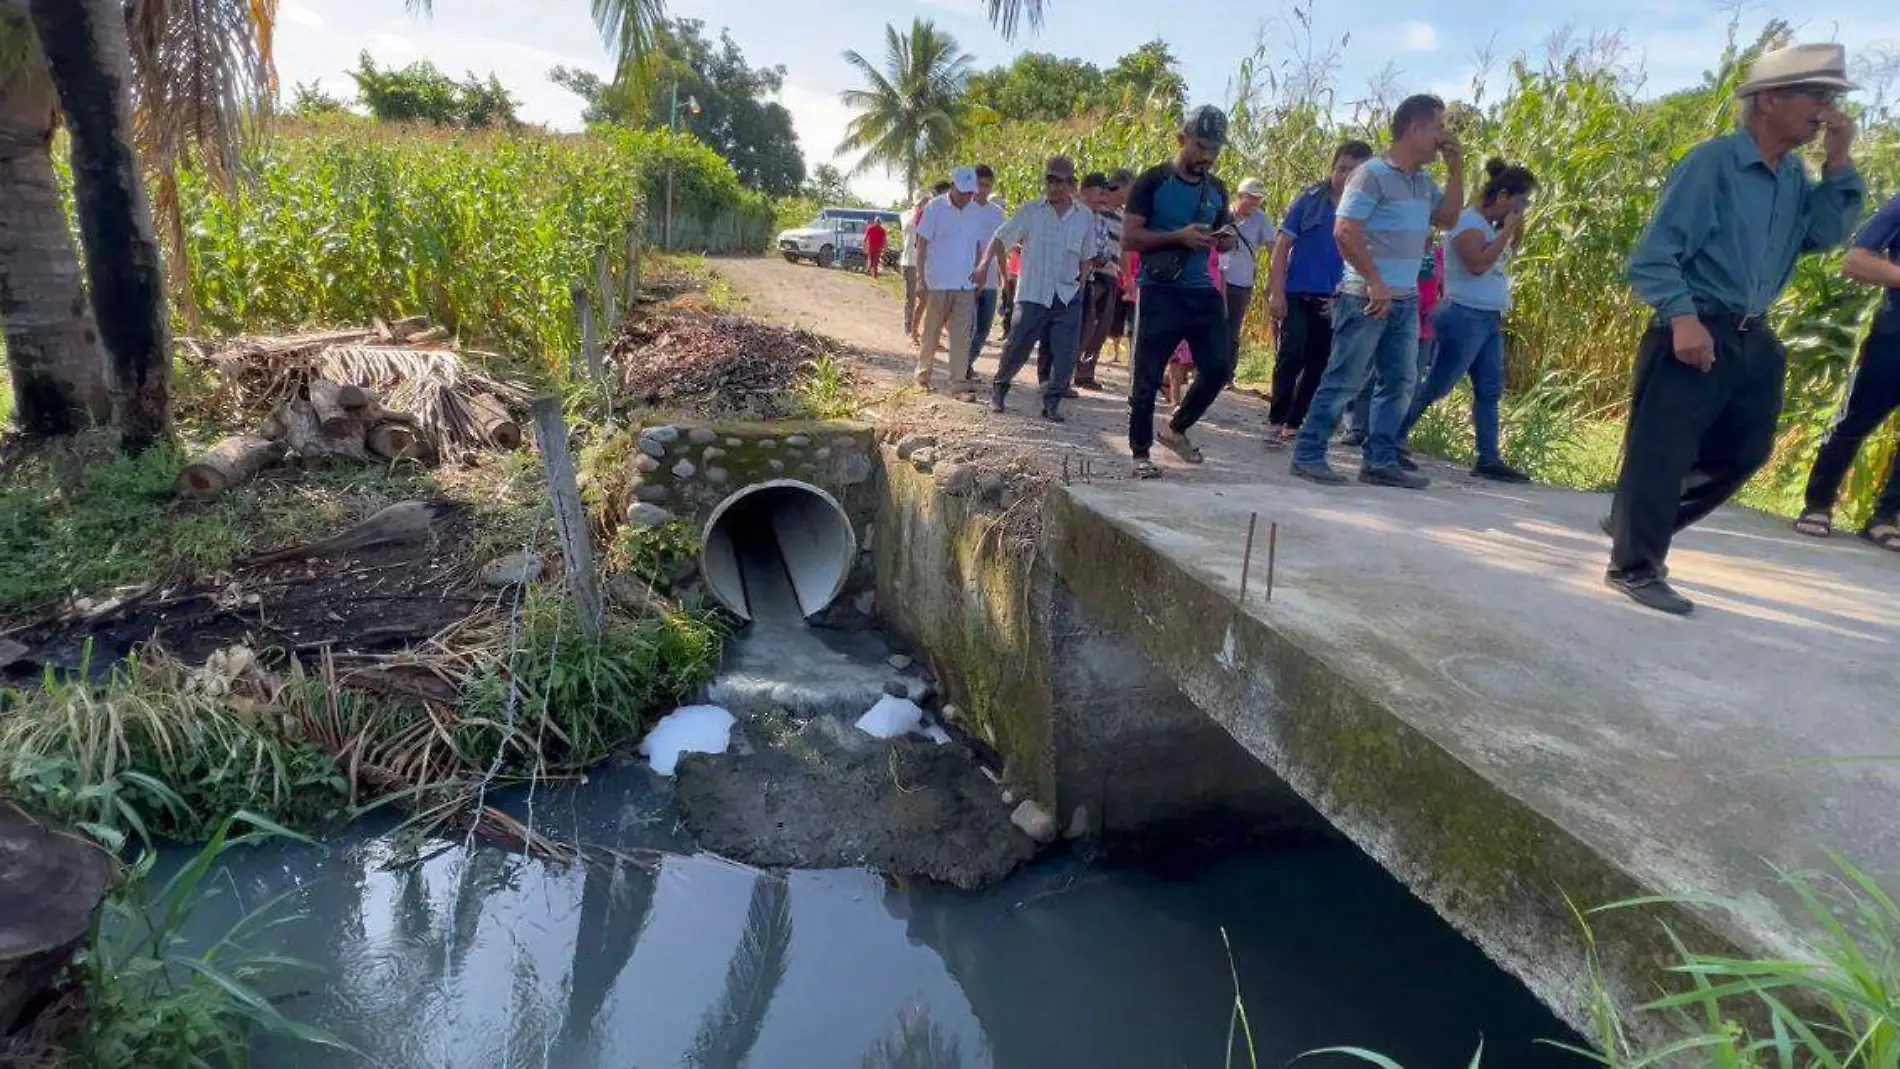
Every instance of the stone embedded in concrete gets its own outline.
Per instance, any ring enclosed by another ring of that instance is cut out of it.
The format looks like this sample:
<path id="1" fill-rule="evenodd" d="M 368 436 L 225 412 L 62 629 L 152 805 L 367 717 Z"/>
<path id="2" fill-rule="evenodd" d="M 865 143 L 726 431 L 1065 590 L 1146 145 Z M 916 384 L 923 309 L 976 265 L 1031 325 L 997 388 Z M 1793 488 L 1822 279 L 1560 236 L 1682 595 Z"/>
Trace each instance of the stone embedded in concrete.
<path id="1" fill-rule="evenodd" d="M 962 722 L 963 717 L 963 711 L 961 707 L 955 704 L 946 704 L 941 708 L 941 713 L 944 719 L 953 724 Z"/>
<path id="2" fill-rule="evenodd" d="M 813 452 L 814 457 L 819 460 L 827 460 L 831 457 L 833 450 L 828 446 L 822 446 Z"/>
<path id="3" fill-rule="evenodd" d="M 775 473 L 783 472 L 785 468 L 784 462 L 776 459 L 768 459 L 767 464 L 769 470 Z"/>
<path id="4" fill-rule="evenodd" d="M 708 446 L 701 454 L 702 461 L 709 462 L 713 460 L 727 455 L 727 451 L 716 446 Z"/>
<path id="5" fill-rule="evenodd" d="M 643 474 L 657 471 L 661 465 L 659 460 L 643 452 L 634 458 L 633 463 L 635 470 Z"/>
<path id="6" fill-rule="evenodd" d="M 920 472 L 929 472 L 935 463 L 937 455 L 935 447 L 926 446 L 913 451 L 909 458 L 910 463 Z"/>
<path id="7" fill-rule="evenodd" d="M 847 451 L 834 454 L 831 463 L 830 474 L 832 479 L 842 485 L 855 485 L 868 480 L 874 470 L 872 461 L 865 454 L 855 451 Z"/>
<path id="8" fill-rule="evenodd" d="M 633 496 L 638 500 L 646 502 L 656 502 L 666 500 L 670 495 L 669 488 L 665 485 L 653 483 L 645 483 L 633 488 Z"/>
<path id="9" fill-rule="evenodd" d="M 811 440 L 808 436 L 801 434 L 793 434 L 785 437 L 785 444 L 791 448 L 803 448 L 810 445 Z"/>
<path id="10" fill-rule="evenodd" d="M 637 448 L 644 454 L 657 460 L 663 458 L 666 454 L 665 445 L 657 440 L 643 435 L 637 441 Z"/>
<path id="11" fill-rule="evenodd" d="M 909 669 L 915 661 L 912 657 L 902 654 L 892 654 L 887 658 L 887 662 L 892 669 L 900 672 Z"/>
<path id="12" fill-rule="evenodd" d="M 678 439 L 679 433 L 678 428 L 668 425 L 663 425 L 648 428 L 642 431 L 642 436 L 650 438 L 663 444 L 670 444 Z"/>
<path id="13" fill-rule="evenodd" d="M 934 435 L 920 434 L 910 434 L 900 439 L 897 445 L 897 454 L 900 459 L 909 460 L 918 449 L 936 446 L 938 440 Z"/>
<path id="14" fill-rule="evenodd" d="M 954 463 L 938 472 L 941 489 L 943 493 L 954 496 L 961 496 L 969 493 L 975 485 L 977 477 L 976 472 L 972 465 L 961 463 Z"/>
<path id="15" fill-rule="evenodd" d="M 698 471 L 691 461 L 686 459 L 682 459 L 672 467 L 671 472 L 674 477 L 681 479 L 691 479 Z"/>
<path id="16" fill-rule="evenodd" d="M 480 578 L 485 585 L 498 588 L 506 588 L 531 582 L 539 578 L 543 572 L 544 562 L 538 554 L 526 551 L 517 551 L 492 560 L 481 569 Z"/>
<path id="17" fill-rule="evenodd" d="M 706 482 L 719 486 L 726 485 L 730 476 L 725 468 L 714 466 L 705 469 L 703 476 Z"/>
<path id="18" fill-rule="evenodd" d="M 724 440 L 724 445 L 729 448 L 736 448 L 741 447 L 744 443 L 742 439 L 734 437 L 726 437 Z"/>
<path id="19" fill-rule="evenodd" d="M 628 515 L 628 522 L 637 528 L 645 528 L 661 526 L 671 521 L 674 516 L 668 510 L 657 505 L 645 502 L 634 504 Z"/>
<path id="20" fill-rule="evenodd" d="M 763 438 L 754 443 L 756 448 L 768 451 L 777 449 L 778 442 L 771 438 Z"/>
<path id="21" fill-rule="evenodd" d="M 688 439 L 692 444 L 701 445 L 706 445 L 718 440 L 718 434 L 710 429 L 696 426 L 688 431 Z"/>

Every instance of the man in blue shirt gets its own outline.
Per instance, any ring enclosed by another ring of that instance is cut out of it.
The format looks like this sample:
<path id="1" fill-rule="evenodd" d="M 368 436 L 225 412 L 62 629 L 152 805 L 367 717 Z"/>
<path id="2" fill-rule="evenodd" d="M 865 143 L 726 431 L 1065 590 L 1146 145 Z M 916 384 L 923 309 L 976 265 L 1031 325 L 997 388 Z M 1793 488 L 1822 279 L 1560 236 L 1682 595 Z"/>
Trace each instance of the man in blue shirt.
<path id="1" fill-rule="evenodd" d="M 1337 204 L 1352 173 L 1373 156 L 1372 148 L 1360 140 L 1343 142 L 1335 151 L 1330 176 L 1303 191 L 1288 208 L 1273 249 L 1269 282 L 1269 313 L 1280 325 L 1280 342 L 1273 371 L 1268 445 L 1289 445 L 1304 420 L 1332 351 L 1331 305 L 1345 268 L 1333 235 Z"/>
<path id="2" fill-rule="evenodd" d="M 1237 244 L 1231 228 L 1230 201 L 1225 187 L 1210 171 L 1227 137 L 1227 118 L 1219 109 L 1204 105 L 1189 112 L 1178 135 L 1178 157 L 1142 173 L 1133 187 L 1124 217 L 1123 245 L 1141 255 L 1129 436 L 1136 478 L 1154 478 L 1161 474 L 1148 455 L 1156 439 L 1187 463 L 1198 464 L 1204 458 L 1186 434 L 1216 399 L 1233 374 L 1233 361 L 1227 337 L 1224 295 L 1214 287 L 1209 269 L 1210 249 L 1229 251 Z M 1165 427 L 1156 435 L 1153 409 L 1165 369 L 1177 345 L 1186 341 L 1197 373 L 1193 385 Z"/>
<path id="3" fill-rule="evenodd" d="M 1656 313 L 1639 351 L 1623 461 L 1611 515 L 1604 525 L 1615 541 L 1605 582 L 1645 607 L 1683 616 L 1694 606 L 1668 585 L 1666 559 L 1674 534 L 1707 515 L 1737 492 L 1772 455 L 1786 369 L 1785 353 L 1764 317 L 1789 280 L 1798 256 L 1842 244 L 1860 217 L 1866 192 L 1850 158 L 1855 127 L 1835 102 L 1854 85 L 1845 78 L 1845 50 L 1839 45 L 1808 45 L 1766 52 L 1754 63 L 1741 89 L 1744 130 L 1700 144 L 1672 171 L 1650 224 L 1629 260 L 1629 281 Z M 1821 182 L 1812 181 L 1796 152 L 1825 131 L 1825 160 Z"/>
<path id="4" fill-rule="evenodd" d="M 1900 404 L 1900 196 L 1889 201 L 1859 233 L 1842 266 L 1846 277 L 1886 290 L 1860 354 L 1859 363 L 1851 379 L 1847 400 L 1820 448 L 1807 486 L 1805 509 L 1795 528 L 1802 533 L 1819 537 L 1832 534 L 1831 516 L 1840 486 L 1862 443 Z M 1890 463 L 1886 481 L 1861 536 L 1889 550 L 1900 551 L 1900 463 Z"/>
<path id="5" fill-rule="evenodd" d="M 1327 448 L 1343 409 L 1374 370 L 1379 377 L 1360 481 L 1371 485 L 1423 489 L 1430 479 L 1399 466 L 1398 437 L 1417 375 L 1419 325 L 1417 275 L 1434 225 L 1447 230 L 1456 223 L 1463 203 L 1462 149 L 1443 123 L 1444 103 L 1434 96 L 1418 95 L 1402 101 L 1391 119 L 1392 146 L 1385 157 L 1369 160 L 1350 177 L 1337 212 L 1334 235 L 1347 267 L 1333 311 L 1334 350 L 1311 409 L 1295 441 L 1292 474 L 1328 486 L 1347 481 L 1327 463 Z M 1423 168 L 1441 155 L 1447 170 L 1447 187 L 1441 192 Z"/>

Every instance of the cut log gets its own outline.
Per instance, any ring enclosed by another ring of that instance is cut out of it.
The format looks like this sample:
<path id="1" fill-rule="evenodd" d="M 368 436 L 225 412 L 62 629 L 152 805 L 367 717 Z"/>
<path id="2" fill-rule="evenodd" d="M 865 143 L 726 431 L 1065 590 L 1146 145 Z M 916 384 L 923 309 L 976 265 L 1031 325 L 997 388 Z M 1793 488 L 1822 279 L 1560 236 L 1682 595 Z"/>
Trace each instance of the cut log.
<path id="1" fill-rule="evenodd" d="M 259 437 L 275 441 L 282 441 L 287 435 L 288 429 L 282 414 L 280 410 L 273 410 L 260 425 L 257 433 Z"/>
<path id="2" fill-rule="evenodd" d="M 394 420 L 387 420 L 371 426 L 365 437 L 365 444 L 369 453 L 390 460 L 414 460 L 425 463 L 433 461 L 433 452 L 424 436 L 412 424 Z"/>
<path id="3" fill-rule="evenodd" d="M 404 342 L 413 335 L 428 329 L 429 324 L 427 316 L 416 316 L 399 320 L 388 325 L 388 330 L 391 340 L 398 342 Z"/>
<path id="4" fill-rule="evenodd" d="M 337 401 L 345 411 L 355 418 L 364 419 L 366 413 L 373 412 L 378 405 L 378 399 L 374 391 L 366 387 L 350 384 L 344 384 L 337 387 Z"/>
<path id="5" fill-rule="evenodd" d="M 339 458 L 362 462 L 367 460 L 363 431 L 360 424 L 346 417 L 338 433 L 330 434 L 325 431 L 310 401 L 299 397 L 280 409 L 287 428 L 288 455 L 293 462 L 306 469 L 327 468 Z"/>
<path id="6" fill-rule="evenodd" d="M 0 799 L 0 857 L 7 861 L 0 865 L 0 1038 L 21 1026 L 24 1009 L 38 1001 L 89 935 L 92 916 L 107 891 L 111 870 L 107 853 L 87 840 L 32 817 L 9 802 Z"/>
<path id="7" fill-rule="evenodd" d="M 237 435 L 220 440 L 198 461 L 187 466 L 180 474 L 175 485 L 175 495 L 182 499 L 203 501 L 213 499 L 226 491 L 251 479 L 260 471 L 283 458 L 287 449 L 284 442 L 254 435 Z"/>
<path id="8" fill-rule="evenodd" d="M 321 379 L 312 379 L 306 387 L 310 403 L 315 412 L 319 427 L 326 436 L 337 437 L 347 432 L 351 417 L 339 395 L 340 387 L 334 383 Z"/>
<path id="9" fill-rule="evenodd" d="M 389 324 L 379 317 L 372 317 L 372 332 L 374 339 L 379 343 L 388 343 L 394 340 L 392 329 Z"/>
<path id="10" fill-rule="evenodd" d="M 451 334 L 445 326 L 435 326 L 410 335 L 404 339 L 404 344 L 411 345 L 432 344 L 447 341 Z"/>
<path id="11" fill-rule="evenodd" d="M 513 451 L 522 445 L 522 435 L 519 425 L 511 419 L 505 406 L 491 394 L 481 393 L 472 395 L 464 399 L 464 405 L 477 428 L 482 440 L 502 450 Z"/>

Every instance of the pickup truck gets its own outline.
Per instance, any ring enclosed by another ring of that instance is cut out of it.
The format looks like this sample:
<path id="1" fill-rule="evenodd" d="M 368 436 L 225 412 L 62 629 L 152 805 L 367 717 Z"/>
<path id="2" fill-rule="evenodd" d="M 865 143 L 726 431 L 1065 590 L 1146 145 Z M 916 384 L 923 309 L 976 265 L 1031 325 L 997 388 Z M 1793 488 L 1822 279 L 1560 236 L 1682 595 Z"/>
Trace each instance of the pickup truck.
<path id="1" fill-rule="evenodd" d="M 897 213 L 865 209 L 827 208 L 807 226 L 784 231 L 777 235 L 774 246 L 789 263 L 808 260 L 821 267 L 842 266 L 848 269 L 862 269 L 864 265 L 863 243 L 866 226 L 873 216 L 882 219 L 889 235 L 883 257 L 886 265 L 895 266 L 899 254 L 897 246 L 900 239 Z"/>

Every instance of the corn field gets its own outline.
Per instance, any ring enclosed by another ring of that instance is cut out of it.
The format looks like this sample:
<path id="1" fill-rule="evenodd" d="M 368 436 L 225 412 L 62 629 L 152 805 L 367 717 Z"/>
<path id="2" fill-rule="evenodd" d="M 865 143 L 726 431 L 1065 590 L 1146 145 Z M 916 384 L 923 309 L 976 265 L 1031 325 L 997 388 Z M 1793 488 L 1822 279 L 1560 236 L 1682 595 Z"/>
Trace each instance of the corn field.
<path id="1" fill-rule="evenodd" d="M 1746 63 L 1761 47 L 1785 40 L 1786 27 L 1772 23 L 1754 44 L 1713 56 L 1705 85 L 1659 98 L 1643 94 L 1640 75 L 1622 64 L 1614 39 L 1595 39 L 1534 64 L 1521 58 L 1504 73 L 1502 98 L 1453 104 L 1448 114 L 1466 146 L 1468 190 L 1491 154 L 1531 167 L 1541 184 L 1514 267 L 1514 305 L 1506 325 L 1512 410 L 1537 412 L 1536 433 L 1562 436 L 1567 442 L 1524 443 L 1531 452 L 1561 460 L 1575 438 L 1614 444 L 1614 437 L 1589 431 L 1622 415 L 1634 352 L 1650 316 L 1624 282 L 1624 263 L 1643 229 L 1669 169 L 1698 142 L 1735 129 L 1734 91 Z M 1403 94 L 1375 86 L 1364 101 L 1343 101 L 1330 79 L 1338 54 L 1309 44 L 1294 58 L 1274 65 L 1263 51 L 1244 63 L 1228 96 L 1231 141 L 1216 170 L 1230 186 L 1255 175 L 1267 185 L 1267 210 L 1277 217 L 1300 191 L 1327 173 L 1334 146 L 1352 137 L 1382 148 L 1389 111 Z M 1789 392 L 1777 458 L 1743 498 L 1750 504 L 1792 514 L 1815 448 L 1844 392 L 1857 345 L 1877 300 L 1874 290 L 1841 279 L 1838 255 L 1805 258 L 1774 316 L 1790 355 Z M 1174 153 L 1174 130 L 1166 115 L 1130 114 L 1057 123 L 977 122 L 951 159 L 932 161 L 930 177 L 958 162 L 984 161 L 996 168 L 998 187 L 1012 207 L 1040 196 L 1044 158 L 1069 154 L 1080 172 L 1152 167 Z M 1900 124 L 1883 100 L 1863 111 L 1856 155 L 1871 192 L 1869 209 L 1900 192 Z M 1894 446 L 1892 431 L 1865 450 L 1848 484 L 1844 512 L 1861 518 Z M 1532 468 L 1541 479 L 1576 485 L 1615 471 L 1613 459 Z M 1246 340 L 1257 368 L 1270 345 L 1263 293 L 1258 290 Z M 1533 428 L 1506 426 L 1508 440 Z"/>
<path id="2" fill-rule="evenodd" d="M 603 128 L 583 136 L 445 132 L 346 120 L 288 124 L 256 143 L 234 194 L 228 196 L 192 179 L 182 189 L 192 286 L 208 331 L 221 334 L 424 314 L 473 341 L 555 370 L 580 346 L 570 287 L 593 281 L 596 251 L 606 249 L 617 275 L 623 263 L 627 228 L 642 224 L 647 249 L 656 247 L 669 158 L 675 167 L 675 211 L 680 233 L 722 233 L 755 252 L 769 240 L 770 206 L 761 195 L 743 189 L 726 161 L 691 137 Z"/>

